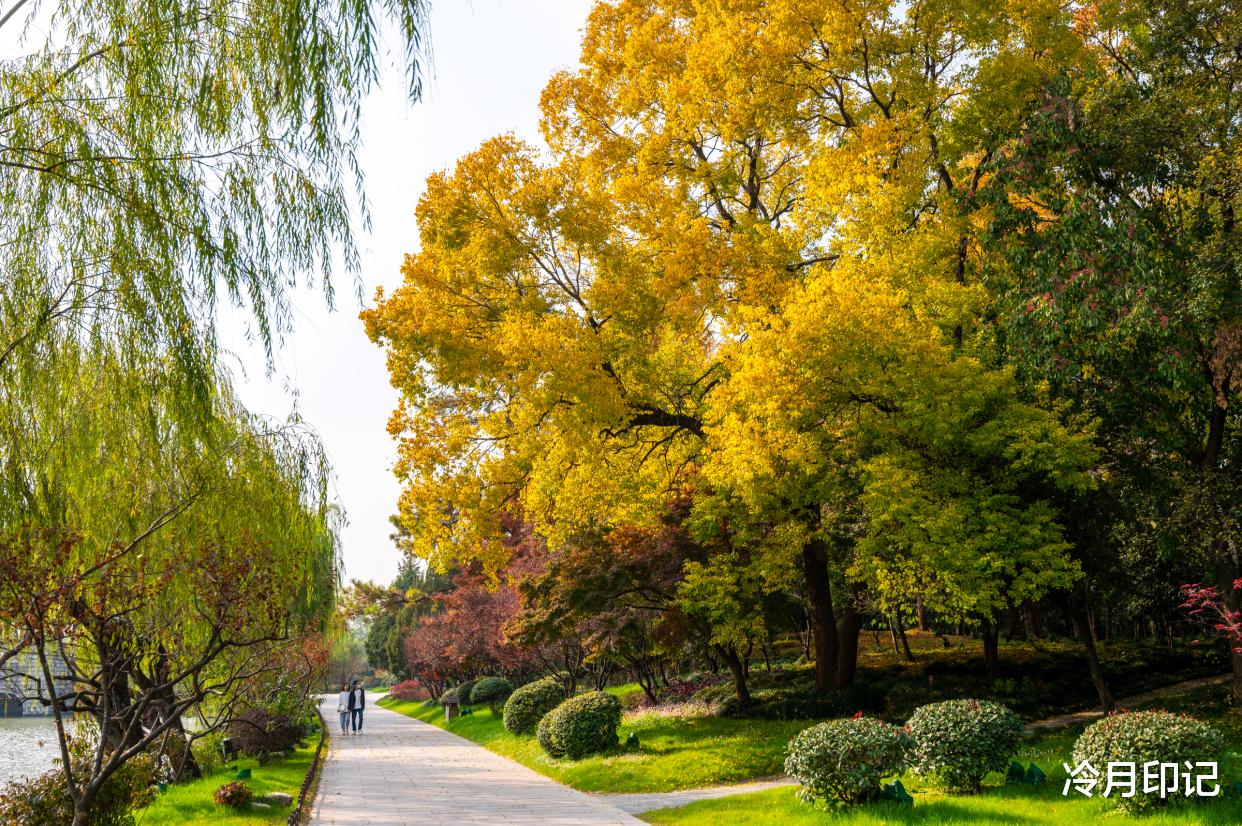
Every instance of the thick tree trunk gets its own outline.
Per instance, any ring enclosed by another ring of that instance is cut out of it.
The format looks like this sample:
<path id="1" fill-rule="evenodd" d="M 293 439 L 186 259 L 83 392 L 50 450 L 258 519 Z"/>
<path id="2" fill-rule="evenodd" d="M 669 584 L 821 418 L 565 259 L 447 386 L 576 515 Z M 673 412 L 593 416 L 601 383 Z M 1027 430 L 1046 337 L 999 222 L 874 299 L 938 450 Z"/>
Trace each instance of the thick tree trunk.
<path id="1" fill-rule="evenodd" d="M 926 611 L 922 597 L 920 595 L 916 600 L 915 607 L 918 626 L 918 630 L 925 633 L 929 630 L 926 617 Z"/>
<path id="2" fill-rule="evenodd" d="M 1083 645 L 1085 658 L 1087 662 L 1089 673 L 1098 696 L 1101 709 L 1106 712 L 1114 710 L 1117 706 L 1108 686 L 1098 659 L 1094 636 L 1091 632 L 1085 611 L 1079 608 L 1071 596 L 1067 605 L 1073 629 Z"/>
<path id="3" fill-rule="evenodd" d="M 862 594 L 861 586 L 850 586 L 850 594 L 845 603 L 840 629 L 838 654 L 834 682 L 837 687 L 846 687 L 853 683 L 857 667 L 859 635 L 862 629 L 863 617 L 857 607 Z"/>
<path id="4" fill-rule="evenodd" d="M 717 646 L 718 652 L 732 674 L 736 698 L 742 706 L 750 705 L 751 697 L 747 683 L 745 664 L 735 648 L 731 646 Z"/>
<path id="5" fill-rule="evenodd" d="M 1027 639 L 1036 640 L 1040 638 L 1042 634 L 1038 621 L 1038 615 L 1035 605 L 1028 601 L 1023 604 L 1021 611 Z"/>
<path id="6" fill-rule="evenodd" d="M 821 540 L 813 540 L 803 547 L 803 572 L 806 584 L 808 614 L 810 618 L 815 662 L 816 688 L 823 691 L 832 685 L 834 671 L 838 666 L 838 641 L 828 569 L 826 548 Z"/>
<path id="7" fill-rule="evenodd" d="M 999 673 L 999 658 L 998 654 L 999 632 L 999 627 L 992 619 L 984 618 L 981 624 L 981 634 L 986 672 L 990 679 L 996 679 Z"/>
<path id="8" fill-rule="evenodd" d="M 900 641 L 904 657 L 908 661 L 914 662 L 915 658 L 911 650 L 905 628 L 898 615 L 895 619 L 895 625 Z"/>

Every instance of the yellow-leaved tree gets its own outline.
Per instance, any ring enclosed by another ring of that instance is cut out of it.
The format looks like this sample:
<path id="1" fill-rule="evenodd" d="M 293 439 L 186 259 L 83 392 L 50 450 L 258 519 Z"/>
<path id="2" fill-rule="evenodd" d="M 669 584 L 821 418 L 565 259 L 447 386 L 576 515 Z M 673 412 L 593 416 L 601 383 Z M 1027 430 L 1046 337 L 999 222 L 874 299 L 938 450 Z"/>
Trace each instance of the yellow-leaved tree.
<path id="1" fill-rule="evenodd" d="M 766 547 L 756 559 L 776 588 L 791 572 L 805 581 L 820 687 L 851 680 L 864 591 L 879 608 L 908 596 L 916 580 L 942 610 L 987 619 L 1003 600 L 1025 597 L 1074 577 L 1056 525 L 1054 494 L 1081 484 L 1089 451 L 1049 413 L 1019 402 L 1014 381 L 971 358 L 985 295 L 972 276 L 972 235 L 987 217 L 970 208 L 994 153 L 1023 122 L 1047 77 L 1077 58 L 1079 45 L 1066 10 L 1057 2 L 845 2 L 838 0 L 619 0 L 597 4 L 585 30 L 580 68 L 553 77 L 542 98 L 547 153 L 506 136 L 493 139 L 432 180 L 418 210 L 420 251 L 406 259 L 404 284 L 363 316 L 371 337 L 388 351 L 392 378 L 402 397 L 390 428 L 399 441 L 400 515 L 412 552 L 443 564 L 469 557 L 501 565 L 501 512 L 519 512 L 554 543 L 584 525 L 652 522 L 672 495 L 696 497 L 701 528 Z M 1036 526 L 1015 560 L 991 561 L 999 546 L 974 534 L 1032 519 Z M 925 572 L 949 549 L 962 548 L 961 562 L 930 581 Z M 1051 444 L 1058 452 L 1052 467 L 1031 467 L 1033 453 Z M 975 458 L 946 470 L 939 458 L 969 447 Z M 832 591 L 849 592 L 838 629 Z"/>

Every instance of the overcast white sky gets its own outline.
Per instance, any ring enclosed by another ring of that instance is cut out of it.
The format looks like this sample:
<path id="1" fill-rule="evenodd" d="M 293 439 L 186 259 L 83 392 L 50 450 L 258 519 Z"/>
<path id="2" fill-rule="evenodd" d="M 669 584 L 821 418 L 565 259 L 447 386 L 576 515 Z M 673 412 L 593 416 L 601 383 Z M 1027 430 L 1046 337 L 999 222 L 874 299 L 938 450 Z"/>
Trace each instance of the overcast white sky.
<path id="1" fill-rule="evenodd" d="M 378 284 L 390 289 L 399 284 L 402 255 L 418 248 L 414 210 L 428 174 L 449 166 L 488 137 L 508 131 L 536 142 L 539 92 L 554 71 L 576 65 L 581 34 L 591 0 L 442 0 L 433 4 L 429 29 L 434 60 L 422 103 L 408 105 L 396 74 L 368 101 L 362 160 L 373 217 L 372 232 L 358 239 L 363 255 L 364 296 L 369 303 Z M 385 428 L 396 397 L 389 385 L 382 352 L 365 337 L 352 284 L 338 283 L 337 310 L 328 313 L 322 294 L 310 292 L 297 295 L 296 327 L 276 356 L 276 375 L 265 376 L 263 354 L 248 346 L 239 323 L 226 322 L 221 343 L 235 353 L 246 376 L 237 376 L 242 399 L 255 411 L 284 419 L 292 410 L 296 393 L 299 412 L 319 433 L 335 465 L 337 494 L 350 520 L 342 535 L 346 578 L 386 581 L 396 572 L 398 556 L 388 537 L 399 486 L 390 471 L 395 447 Z"/>

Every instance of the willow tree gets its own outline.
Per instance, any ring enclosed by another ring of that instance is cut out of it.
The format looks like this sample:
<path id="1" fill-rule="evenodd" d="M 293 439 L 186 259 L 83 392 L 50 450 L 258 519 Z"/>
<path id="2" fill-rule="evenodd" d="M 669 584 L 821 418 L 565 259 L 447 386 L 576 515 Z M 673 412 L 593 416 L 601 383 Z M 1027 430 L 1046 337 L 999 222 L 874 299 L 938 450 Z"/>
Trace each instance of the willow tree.
<path id="1" fill-rule="evenodd" d="M 651 521 L 671 495 L 701 490 L 710 400 L 732 381 L 724 345 L 747 340 L 803 298 L 802 286 L 829 277 L 844 261 L 908 297 L 897 313 L 919 313 L 951 346 L 949 358 L 970 338 L 986 297 L 976 277 L 970 203 L 998 146 L 1021 124 L 1047 77 L 1076 58 L 1079 47 L 1068 12 L 1058 3 L 873 2 L 750 0 L 734 3 L 624 1 L 597 5 L 585 30 L 581 68 L 555 76 L 543 94 L 543 123 L 551 160 L 507 137 L 491 141 L 430 183 L 419 211 L 421 250 L 404 264 L 405 284 L 365 316 L 371 336 L 389 349 L 392 380 L 403 396 L 391 428 L 401 439 L 398 473 L 406 483 L 400 509 L 415 551 L 427 556 L 498 556 L 499 512 L 518 509 L 554 539 L 582 523 Z M 831 662 L 832 589 L 847 573 L 820 545 L 822 502 L 791 500 L 779 505 L 803 520 L 800 565 L 814 621 L 817 660 Z"/>
<path id="2" fill-rule="evenodd" d="M 107 780 L 131 758 L 159 746 L 180 773 L 195 773 L 190 744 L 229 720 L 245 702 L 263 702 L 264 685 L 275 686 L 293 671 L 302 645 L 322 636 L 334 605 L 337 580 L 336 512 L 326 494 L 326 464 L 317 443 L 295 425 L 274 425 L 248 415 L 231 399 L 223 382 L 212 384 L 212 415 L 193 422 L 177 405 L 196 410 L 199 388 L 177 393 L 184 378 L 172 361 L 151 361 L 139 350 L 65 347 L 42 371 L 41 381 L 9 387 L 0 401 L 0 463 L 4 470 L 0 516 L 0 636 L 36 654 L 31 685 L 56 720 L 61 766 L 78 824 L 88 822 L 94 801 Z M 84 741 L 83 725 L 70 726 L 74 713 L 85 719 L 97 737 Z M 192 715 L 203 724 L 191 734 L 181 722 Z"/>
<path id="3" fill-rule="evenodd" d="M 262 4 L 176 0 L 65 0 L 52 6 L 18 0 L 0 5 L 0 36 L 17 53 L 0 64 L 0 367 L 54 323 L 163 342 L 185 368 L 209 384 L 211 375 L 194 335 L 210 335 L 219 295 L 250 309 L 256 337 L 269 347 L 288 323 L 287 290 L 304 281 L 329 287 L 335 252 L 350 270 L 359 264 L 351 239 L 350 198 L 362 176 L 355 162 L 362 100 L 378 72 L 378 27 L 392 20 L 406 59 L 412 97 L 419 93 L 419 61 L 425 5 L 417 0 L 384 0 L 378 11 L 370 1 L 279 0 Z"/>

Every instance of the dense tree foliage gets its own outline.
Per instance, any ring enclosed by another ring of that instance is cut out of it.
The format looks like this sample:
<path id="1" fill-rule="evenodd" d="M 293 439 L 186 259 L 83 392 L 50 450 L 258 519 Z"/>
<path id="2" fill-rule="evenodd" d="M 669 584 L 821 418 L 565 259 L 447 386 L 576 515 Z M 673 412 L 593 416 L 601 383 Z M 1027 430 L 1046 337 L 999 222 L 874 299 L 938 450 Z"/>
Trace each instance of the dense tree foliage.
<path id="1" fill-rule="evenodd" d="M 299 422 L 275 423 L 248 414 L 233 395 L 216 350 L 215 324 L 222 301 L 238 306 L 269 354 L 289 325 L 288 292 L 304 284 L 320 285 L 331 301 L 333 268 L 356 271 L 351 210 L 366 207 L 355 157 L 361 101 L 378 72 L 378 27 L 393 22 L 416 96 L 424 4 L 411 0 L 333 4 L 287 0 L 262 4 L 168 0 L 67 0 L 52 5 L 19 1 L 0 8 L 0 34 L 8 53 L 0 72 L 0 667 L 34 651 L 39 700 L 53 711 L 74 824 L 86 824 L 102 787 L 136 754 L 170 744 L 177 771 L 196 772 L 188 745 L 246 706 L 304 698 L 325 662 L 324 632 L 336 598 L 338 513 L 327 496 L 328 469 L 318 442 Z M 94 728 L 89 760 L 66 758 Z M 181 719 L 193 713 L 203 726 L 187 733 Z M 53 668 L 53 653 L 62 654 L 67 674 Z M 69 726 L 71 710 L 91 723 Z"/>
<path id="2" fill-rule="evenodd" d="M 609 658 L 639 674 L 629 643 L 655 657 L 651 633 L 675 614 L 686 619 L 676 650 L 722 646 L 746 656 L 782 623 L 807 621 L 820 689 L 853 681 L 860 627 L 912 616 L 977 628 L 993 676 L 1001 625 L 1077 632 L 1104 706 L 1113 702 L 1094 656 L 1093 639 L 1134 622 L 1135 633 L 1173 632 L 1183 582 L 1212 581 L 1227 610 L 1237 610 L 1238 328 L 1236 86 L 1242 29 L 1235 9 L 1188 0 L 1131 0 L 1102 4 L 742 0 L 730 4 L 617 0 L 596 5 L 584 35 L 581 66 L 553 77 L 541 101 L 546 152 L 507 136 L 492 139 L 431 180 L 418 210 L 419 251 L 406 259 L 403 284 L 363 315 L 371 337 L 385 349 L 400 402 L 390 426 L 399 443 L 403 547 L 442 569 L 471 564 L 502 580 L 513 559 L 512 522 L 518 519 L 547 544 L 547 563 L 523 584 L 519 632 L 595 643 L 589 621 L 606 622 Z M 690 545 L 664 546 L 649 566 L 619 537 L 657 531 L 676 502 L 690 502 L 677 523 Z M 1242 702 L 1242 654 L 1234 658 L 1235 694 Z"/>

